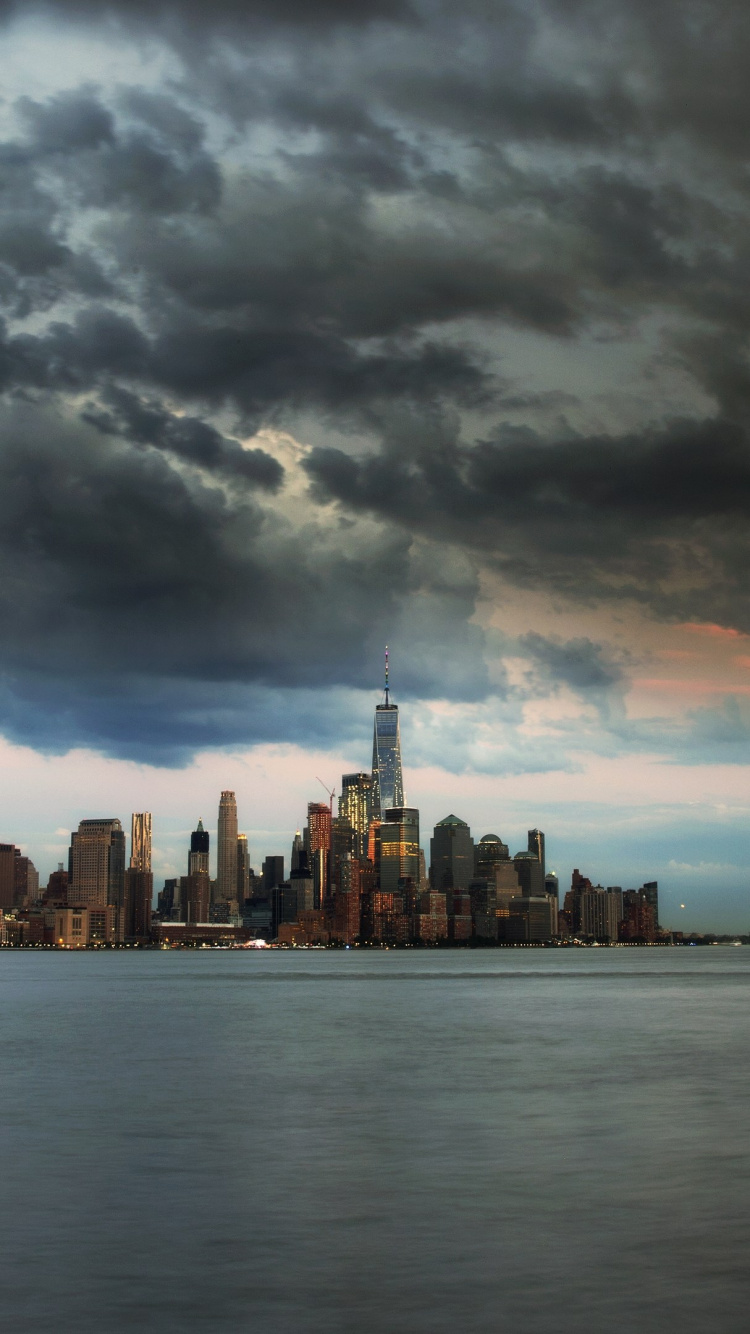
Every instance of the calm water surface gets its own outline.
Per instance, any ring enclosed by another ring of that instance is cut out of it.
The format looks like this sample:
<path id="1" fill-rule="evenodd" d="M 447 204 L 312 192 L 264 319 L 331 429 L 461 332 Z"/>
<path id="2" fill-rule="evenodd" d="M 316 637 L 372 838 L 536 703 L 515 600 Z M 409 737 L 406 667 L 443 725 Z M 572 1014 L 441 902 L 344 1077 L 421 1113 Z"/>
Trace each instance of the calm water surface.
<path id="1" fill-rule="evenodd" d="M 70 954 L 1 951 L 0 1326 L 3 1330 L 114 1334 L 122 1331 L 441 1334 L 445 1331 L 596 1334 L 747 1334 L 750 1290 L 750 948 L 431 953 L 230 952 Z"/>

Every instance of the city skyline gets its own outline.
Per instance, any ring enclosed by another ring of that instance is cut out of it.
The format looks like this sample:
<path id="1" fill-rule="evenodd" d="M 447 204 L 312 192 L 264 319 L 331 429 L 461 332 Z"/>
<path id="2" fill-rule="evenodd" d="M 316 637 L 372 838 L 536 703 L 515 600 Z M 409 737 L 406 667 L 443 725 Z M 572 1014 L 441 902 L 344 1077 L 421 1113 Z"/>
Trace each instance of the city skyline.
<path id="1" fill-rule="evenodd" d="M 240 832 L 236 791 L 226 788 L 221 791 L 216 829 L 200 820 L 189 836 L 188 867 L 165 859 L 157 839 L 154 895 L 163 881 L 198 869 L 215 877 L 219 899 L 230 898 L 233 891 L 226 886 L 239 886 L 238 867 L 246 886 L 251 867 L 256 876 L 262 874 L 265 858 L 288 857 L 293 837 L 291 830 Z M 601 849 L 599 857 L 590 858 L 577 842 L 575 829 L 559 835 L 560 849 L 567 848 L 571 866 L 555 855 L 547 868 L 556 872 L 562 891 L 581 865 L 593 878 L 592 883 L 621 882 L 626 889 L 654 877 L 662 886 L 662 918 L 672 929 L 744 931 L 742 916 L 731 903 L 719 903 L 711 918 L 695 921 L 688 906 L 689 894 L 678 867 L 673 867 L 675 884 L 642 851 L 637 868 L 618 859 L 616 849 Z M 420 846 L 429 867 L 433 840 L 440 827 L 463 827 L 476 841 L 489 835 L 506 839 L 510 857 L 525 856 L 527 845 L 520 833 L 514 839 L 514 825 L 496 816 L 484 830 L 466 809 L 467 821 L 453 813 L 426 822 L 419 809 L 388 810 L 390 836 L 401 849 L 400 869 L 389 874 L 388 889 L 393 893 L 397 883 L 389 884 L 393 875 L 418 877 L 415 856 Z M 362 856 L 367 845 L 366 826 L 374 813 L 373 796 L 379 785 L 374 770 L 342 773 L 337 814 L 346 813 Z M 391 703 L 387 655 L 385 693 L 375 708 L 375 739 L 372 764 L 379 762 L 377 723 L 385 710 L 396 715 L 396 726 L 390 728 L 384 765 L 391 781 L 403 787 L 397 706 Z M 130 867 L 150 871 L 152 814 L 132 814 Z M 314 860 L 318 846 L 331 850 L 330 816 L 334 799 L 332 791 L 329 804 L 308 799 L 306 807 L 313 832 L 308 851 Z M 529 851 L 533 845 L 544 875 L 546 833 L 528 827 L 528 814 L 525 823 Z M 161 847 L 185 837 L 184 831 L 172 830 L 161 842 Z M 125 836 L 118 816 L 113 826 L 120 828 L 122 870 L 125 866 Z M 83 824 L 113 824 L 112 818 L 86 817 Z M 327 872 L 320 869 L 315 873 L 324 898 Z M 558 834 L 552 830 L 552 848 L 558 847 Z M 295 826 L 295 846 L 301 823 L 301 815 Z M 305 776 L 299 773 L 297 782 L 304 784 Z"/>

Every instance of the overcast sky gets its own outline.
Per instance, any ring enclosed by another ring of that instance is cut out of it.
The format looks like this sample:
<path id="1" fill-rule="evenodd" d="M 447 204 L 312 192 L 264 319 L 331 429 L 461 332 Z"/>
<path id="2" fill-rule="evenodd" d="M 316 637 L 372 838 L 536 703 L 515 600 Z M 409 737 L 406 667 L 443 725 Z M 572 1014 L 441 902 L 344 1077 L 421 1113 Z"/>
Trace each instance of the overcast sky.
<path id="1" fill-rule="evenodd" d="M 186 838 L 200 814 L 214 828 L 220 788 L 235 787 L 254 863 L 286 846 L 324 780 L 339 787 L 341 769 L 367 768 L 386 641 L 401 711 L 407 798 L 422 810 L 423 833 L 450 811 L 522 848 L 528 827 L 541 825 L 563 882 L 574 865 L 604 885 L 659 880 L 667 925 L 749 929 L 750 602 L 748 588 L 750 228 L 750 15 L 743 4 L 694 0 L 462 0 L 256 0 L 0 3 L 5 79 L 0 162 L 4 206 L 0 223 L 0 469 L 2 838 L 24 844 L 47 879 L 81 816 L 154 811 L 156 877 L 182 871 Z"/>

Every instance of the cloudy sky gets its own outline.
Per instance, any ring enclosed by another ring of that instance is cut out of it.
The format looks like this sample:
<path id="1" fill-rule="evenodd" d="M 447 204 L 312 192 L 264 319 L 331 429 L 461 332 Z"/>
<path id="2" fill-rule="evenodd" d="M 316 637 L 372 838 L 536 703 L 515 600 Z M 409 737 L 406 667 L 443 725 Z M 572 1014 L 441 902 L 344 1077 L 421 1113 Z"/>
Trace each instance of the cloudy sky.
<path id="1" fill-rule="evenodd" d="M 186 836 L 200 813 L 213 827 L 220 788 L 235 787 L 254 863 L 286 846 L 306 807 L 346 769 L 368 767 L 384 644 L 391 644 L 394 696 L 401 706 L 407 793 L 427 828 L 450 811 L 520 847 L 531 824 L 541 826 L 563 881 L 575 864 L 604 885 L 659 878 L 668 925 L 736 930 L 750 926 L 748 741 L 750 737 L 750 605 L 748 591 L 750 229 L 750 18 L 744 5 L 716 0 L 449 0 L 145 0 L 0 3 L 5 79 L 0 154 L 4 204 L 0 226 L 0 469 L 2 838 L 23 843 L 46 878 L 82 815 L 154 811 L 157 877 L 182 869 Z"/>

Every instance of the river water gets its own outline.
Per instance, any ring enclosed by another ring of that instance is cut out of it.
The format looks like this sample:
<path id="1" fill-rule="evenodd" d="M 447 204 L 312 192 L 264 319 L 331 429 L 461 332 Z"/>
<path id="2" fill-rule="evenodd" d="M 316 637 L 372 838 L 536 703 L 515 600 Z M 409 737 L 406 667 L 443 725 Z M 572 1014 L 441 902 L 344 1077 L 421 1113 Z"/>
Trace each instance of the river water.
<path id="1" fill-rule="evenodd" d="M 0 1329 L 24 1331 L 299 1334 L 440 1334 L 457 1331 L 517 1334 L 746 1334 L 750 1320 L 750 948 L 709 948 L 413 952 L 0 952 L 0 1204 Z"/>

